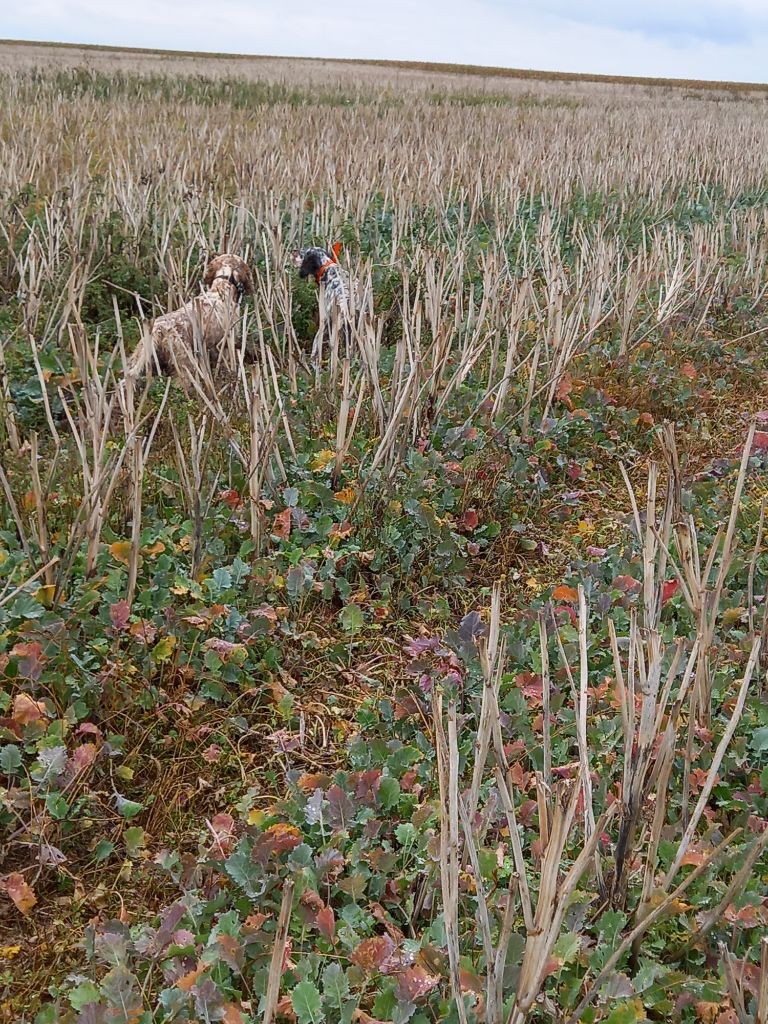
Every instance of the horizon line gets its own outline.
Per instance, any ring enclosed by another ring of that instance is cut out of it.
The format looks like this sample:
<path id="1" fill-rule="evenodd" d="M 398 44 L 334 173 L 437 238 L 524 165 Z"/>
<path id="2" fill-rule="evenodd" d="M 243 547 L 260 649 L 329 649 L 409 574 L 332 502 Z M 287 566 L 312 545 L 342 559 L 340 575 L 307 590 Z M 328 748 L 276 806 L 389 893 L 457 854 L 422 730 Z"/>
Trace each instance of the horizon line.
<path id="1" fill-rule="evenodd" d="M 600 73 L 529 69 L 444 62 L 370 58 L 254 54 L 220 51 L 179 50 L 109 44 L 3 38 L 0 45 L 32 46 L 129 53 L 187 58 L 228 59 L 261 61 L 266 60 L 305 61 L 385 67 L 434 73 L 460 74 L 479 77 L 504 77 L 528 80 L 593 82 L 597 83 L 709 89 L 734 88 L 756 91 L 768 90 L 768 82 L 739 82 L 731 80 L 686 79 L 658 76 L 612 75 Z"/>

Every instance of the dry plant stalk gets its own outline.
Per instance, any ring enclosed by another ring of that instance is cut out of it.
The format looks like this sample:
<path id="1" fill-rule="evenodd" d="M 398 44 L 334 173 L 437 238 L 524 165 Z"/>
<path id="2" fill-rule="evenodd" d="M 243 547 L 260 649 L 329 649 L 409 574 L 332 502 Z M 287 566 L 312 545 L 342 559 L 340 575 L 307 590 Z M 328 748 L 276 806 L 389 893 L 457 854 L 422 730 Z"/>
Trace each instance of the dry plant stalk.
<path id="1" fill-rule="evenodd" d="M 60 386 L 58 391 L 80 460 L 82 474 L 84 529 L 87 543 L 86 562 L 86 576 L 94 572 L 103 528 L 115 483 L 118 458 L 109 449 L 112 414 L 115 403 L 115 393 L 111 386 L 111 365 L 116 353 L 115 349 L 104 372 L 99 371 L 99 337 L 97 333 L 93 348 L 89 345 L 85 330 L 82 326 L 70 327 L 70 344 L 81 386 L 78 394 L 72 388 L 68 396 Z"/>
<path id="2" fill-rule="evenodd" d="M 217 487 L 220 474 L 216 472 L 206 498 L 204 481 L 207 462 L 211 449 L 207 418 L 203 416 L 199 429 L 190 413 L 187 420 L 188 435 L 183 441 L 173 420 L 170 421 L 175 444 L 176 460 L 180 480 L 192 526 L 190 575 L 195 579 L 202 565 L 203 553 L 203 526 Z"/>
<path id="3" fill-rule="evenodd" d="M 721 527 L 712 543 L 703 569 L 700 562 L 697 530 L 692 515 L 674 525 L 674 537 L 680 568 L 675 567 L 684 597 L 696 624 L 699 652 L 696 675 L 692 697 L 694 714 L 698 724 L 708 727 L 711 715 L 711 651 L 725 582 L 733 562 L 736 546 L 736 525 L 756 428 L 752 422 L 743 451 L 729 518 L 725 531 Z M 663 436 L 663 445 L 669 466 L 674 466 L 677 462 L 674 434 L 670 429 Z M 713 579 L 719 549 L 720 559 Z"/>
<path id="4" fill-rule="evenodd" d="M 283 971 L 283 964 L 290 921 L 295 883 L 292 879 L 285 879 L 283 883 L 281 906 L 277 922 L 262 1019 L 263 1024 L 271 1024 L 274 1018 L 278 1002 Z"/>
<path id="5" fill-rule="evenodd" d="M 513 910 L 519 890 L 527 938 L 513 1010 L 507 1024 L 522 1024 L 527 1018 L 545 983 L 547 962 L 559 934 L 570 897 L 595 857 L 599 836 L 616 810 L 615 804 L 585 834 L 584 842 L 565 876 L 561 878 L 561 867 L 584 783 L 581 777 L 577 784 L 561 783 L 542 792 L 539 836 L 543 853 L 538 894 L 534 907 L 527 881 L 527 869 L 516 822 L 512 779 L 505 776 L 506 765 L 498 701 L 506 647 L 500 636 L 501 586 L 497 583 L 493 588 L 488 639 L 479 641 L 479 651 L 484 680 L 472 778 L 466 799 L 460 793 L 456 701 L 449 703 L 447 738 L 443 721 L 442 696 L 435 695 L 434 718 L 441 805 L 441 880 L 453 995 L 461 1020 L 466 1017 L 458 969 L 460 951 L 458 903 L 462 839 L 466 858 L 472 866 L 478 899 L 478 922 L 485 960 L 485 1019 L 491 1024 L 504 1024 L 503 973 L 514 921 Z M 508 822 L 516 874 L 510 885 L 496 940 L 477 854 L 485 826 L 475 824 L 484 767 L 493 742 L 495 761 L 494 779 Z"/>

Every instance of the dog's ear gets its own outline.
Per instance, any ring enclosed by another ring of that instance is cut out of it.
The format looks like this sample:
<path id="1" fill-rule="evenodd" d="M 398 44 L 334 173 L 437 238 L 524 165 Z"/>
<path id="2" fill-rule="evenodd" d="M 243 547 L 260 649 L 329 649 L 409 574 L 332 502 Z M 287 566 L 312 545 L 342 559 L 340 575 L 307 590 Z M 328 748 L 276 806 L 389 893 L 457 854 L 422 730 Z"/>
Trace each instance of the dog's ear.
<path id="1" fill-rule="evenodd" d="M 255 289 L 254 280 L 250 267 L 246 264 L 244 264 L 244 269 L 242 283 L 244 294 L 249 296 L 253 294 Z"/>
<path id="2" fill-rule="evenodd" d="M 213 254 L 208 261 L 204 274 L 203 280 L 203 284 L 206 289 L 210 288 L 219 269 L 219 254 Z"/>
<path id="3" fill-rule="evenodd" d="M 310 249 L 305 253 L 299 269 L 299 277 L 304 279 L 311 275 L 314 276 L 319 270 L 323 262 L 317 249 Z"/>

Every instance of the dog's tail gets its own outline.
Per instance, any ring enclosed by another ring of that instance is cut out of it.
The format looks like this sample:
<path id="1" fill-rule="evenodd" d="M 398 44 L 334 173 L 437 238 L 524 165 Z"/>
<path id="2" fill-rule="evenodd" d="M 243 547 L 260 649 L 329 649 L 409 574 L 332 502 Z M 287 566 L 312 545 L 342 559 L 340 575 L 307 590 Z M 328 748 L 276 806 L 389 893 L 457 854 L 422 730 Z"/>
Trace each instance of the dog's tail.
<path id="1" fill-rule="evenodd" d="M 145 376 L 149 371 L 157 366 L 157 356 L 151 334 L 146 331 L 140 339 L 136 348 L 127 360 L 125 370 L 125 378 L 136 382 Z"/>

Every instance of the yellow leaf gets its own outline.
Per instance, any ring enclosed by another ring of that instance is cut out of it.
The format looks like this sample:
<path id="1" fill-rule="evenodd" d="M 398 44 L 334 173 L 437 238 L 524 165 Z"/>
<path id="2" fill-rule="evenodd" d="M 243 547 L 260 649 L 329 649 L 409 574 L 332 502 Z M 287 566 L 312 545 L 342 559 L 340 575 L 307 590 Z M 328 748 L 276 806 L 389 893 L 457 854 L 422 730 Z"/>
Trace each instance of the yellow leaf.
<path id="1" fill-rule="evenodd" d="M 153 660 L 161 662 L 167 660 L 172 654 L 176 646 L 177 638 L 172 634 L 161 639 L 155 646 L 152 653 Z"/>
<path id="2" fill-rule="evenodd" d="M 52 604 L 55 591 L 55 585 L 44 585 L 39 587 L 35 594 L 35 598 L 43 607 L 50 608 Z"/>
<path id="3" fill-rule="evenodd" d="M 339 491 L 334 494 L 335 499 L 341 503 L 351 505 L 355 500 L 357 496 L 355 489 L 350 486 Z"/>
<path id="4" fill-rule="evenodd" d="M 253 808 L 248 812 L 246 820 L 248 825 L 260 826 L 267 817 L 266 812 L 257 808 Z"/>
<path id="5" fill-rule="evenodd" d="M 5 946 L 0 948 L 0 959 L 8 959 L 6 960 L 14 959 L 21 951 L 21 946 Z"/>
<path id="6" fill-rule="evenodd" d="M 553 590 L 552 597 L 554 601 L 564 601 L 570 603 L 576 603 L 578 600 L 578 589 L 566 585 L 560 585 Z"/>
<path id="7" fill-rule="evenodd" d="M 335 457 L 334 451 L 330 449 L 324 449 L 316 454 L 311 464 L 312 471 L 324 471 L 331 463 Z"/>
<path id="8" fill-rule="evenodd" d="M 131 542 L 127 541 L 118 541 L 110 545 L 109 550 L 114 559 L 122 563 L 127 565 L 131 550 Z"/>
<path id="9" fill-rule="evenodd" d="M 142 553 L 148 556 L 154 556 L 163 553 L 166 549 L 164 544 L 160 541 L 157 541 L 153 544 L 143 549 L 142 548 Z"/>
<path id="10" fill-rule="evenodd" d="M 744 611 L 743 607 L 738 607 L 725 610 L 723 614 L 723 624 L 725 628 L 730 628 L 741 621 Z"/>

